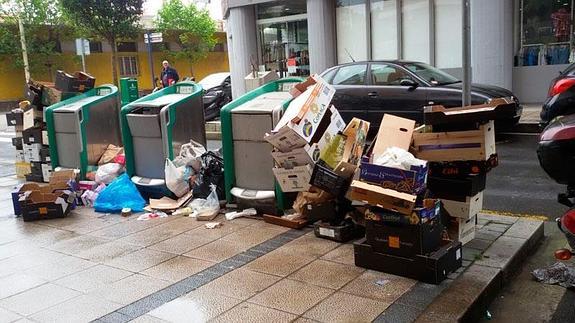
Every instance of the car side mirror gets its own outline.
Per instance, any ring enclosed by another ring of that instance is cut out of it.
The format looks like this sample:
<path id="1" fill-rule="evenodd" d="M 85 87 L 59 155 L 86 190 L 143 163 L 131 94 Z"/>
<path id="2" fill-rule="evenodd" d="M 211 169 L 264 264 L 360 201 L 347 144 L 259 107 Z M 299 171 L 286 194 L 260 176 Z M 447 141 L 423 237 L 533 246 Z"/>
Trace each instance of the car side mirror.
<path id="1" fill-rule="evenodd" d="M 412 90 L 418 87 L 419 85 L 417 82 L 411 79 L 402 79 L 400 82 L 401 87 L 402 86 L 406 86 L 411 88 L 409 89 Z"/>

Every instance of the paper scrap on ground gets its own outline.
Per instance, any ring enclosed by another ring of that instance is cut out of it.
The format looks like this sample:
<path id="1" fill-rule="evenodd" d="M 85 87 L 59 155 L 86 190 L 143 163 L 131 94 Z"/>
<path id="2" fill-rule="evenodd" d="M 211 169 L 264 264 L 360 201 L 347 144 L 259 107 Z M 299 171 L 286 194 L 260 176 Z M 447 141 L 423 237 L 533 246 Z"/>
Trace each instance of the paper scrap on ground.
<path id="1" fill-rule="evenodd" d="M 168 217 L 169 216 L 165 213 L 161 211 L 154 211 L 156 212 L 145 213 L 138 216 L 137 220 L 144 221 L 150 220 L 152 219 Z"/>
<path id="2" fill-rule="evenodd" d="M 219 227 L 223 225 L 222 224 L 221 222 L 209 222 L 205 224 L 205 227 L 208 229 L 214 229 Z"/>
<path id="3" fill-rule="evenodd" d="M 253 216 L 257 215 L 257 213 L 256 209 L 252 208 L 251 208 L 240 211 L 229 212 L 225 214 L 225 218 L 229 221 L 239 217 L 246 216 Z"/>

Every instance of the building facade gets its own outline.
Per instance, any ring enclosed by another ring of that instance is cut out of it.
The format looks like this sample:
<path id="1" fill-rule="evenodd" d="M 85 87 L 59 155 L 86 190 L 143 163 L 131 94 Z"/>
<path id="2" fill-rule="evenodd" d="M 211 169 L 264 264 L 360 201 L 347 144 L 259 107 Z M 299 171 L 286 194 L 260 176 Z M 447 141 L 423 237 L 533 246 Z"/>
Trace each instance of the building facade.
<path id="1" fill-rule="evenodd" d="M 352 61 L 394 59 L 421 61 L 438 67 L 458 77 L 462 75 L 462 0 L 301 0 L 279 1 L 253 0 L 223 0 L 224 17 L 227 21 L 227 37 L 234 94 L 236 97 L 244 92 L 243 79 L 250 71 L 254 61 L 261 69 L 278 71 L 282 76 L 319 73 L 331 66 Z M 511 89 L 523 102 L 538 103 L 545 99 L 550 80 L 575 59 L 573 41 L 573 0 L 471 0 L 471 49 L 473 82 L 491 84 Z"/>

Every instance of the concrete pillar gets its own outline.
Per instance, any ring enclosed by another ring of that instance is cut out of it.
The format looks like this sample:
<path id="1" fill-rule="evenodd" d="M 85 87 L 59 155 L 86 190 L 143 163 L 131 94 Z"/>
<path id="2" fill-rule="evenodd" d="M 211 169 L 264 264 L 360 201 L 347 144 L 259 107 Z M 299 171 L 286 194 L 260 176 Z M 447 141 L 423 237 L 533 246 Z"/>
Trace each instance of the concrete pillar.
<path id="1" fill-rule="evenodd" d="M 253 6 L 244 6 L 229 8 L 229 16 L 227 22 L 227 32 L 228 52 L 232 86 L 232 95 L 234 99 L 245 93 L 245 86 L 244 79 L 251 71 L 251 66 L 250 57 L 257 61 L 258 54 L 257 51 L 257 33 L 255 11 Z"/>
<path id="2" fill-rule="evenodd" d="M 513 15 L 514 4 L 514 0 L 483 0 L 479 1 L 471 1 L 471 44 L 473 83 L 483 83 L 500 86 L 508 89 L 512 89 L 513 58 L 514 54 L 513 46 L 514 40 L 513 34 L 514 26 L 514 13 Z"/>
<path id="3" fill-rule="evenodd" d="M 307 0 L 308 32 L 308 44 L 310 60 L 310 73 L 320 73 L 332 66 L 336 65 L 336 44 L 335 37 L 336 33 L 335 26 L 335 0 Z"/>

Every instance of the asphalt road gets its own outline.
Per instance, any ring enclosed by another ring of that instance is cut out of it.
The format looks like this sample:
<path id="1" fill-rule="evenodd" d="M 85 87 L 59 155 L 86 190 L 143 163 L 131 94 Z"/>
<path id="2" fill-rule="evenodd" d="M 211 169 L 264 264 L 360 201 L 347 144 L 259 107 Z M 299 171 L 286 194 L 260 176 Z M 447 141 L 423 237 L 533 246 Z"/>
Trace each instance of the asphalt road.
<path id="1" fill-rule="evenodd" d="M 545 216 L 549 219 L 553 219 L 561 215 L 567 208 L 557 203 L 557 193 L 564 193 L 565 187 L 556 183 L 540 168 L 536 152 L 538 139 L 537 135 L 502 134 L 497 137 L 497 150 L 499 158 L 499 166 L 488 173 L 486 190 L 484 192 L 484 210 L 507 212 L 517 215 Z"/>

